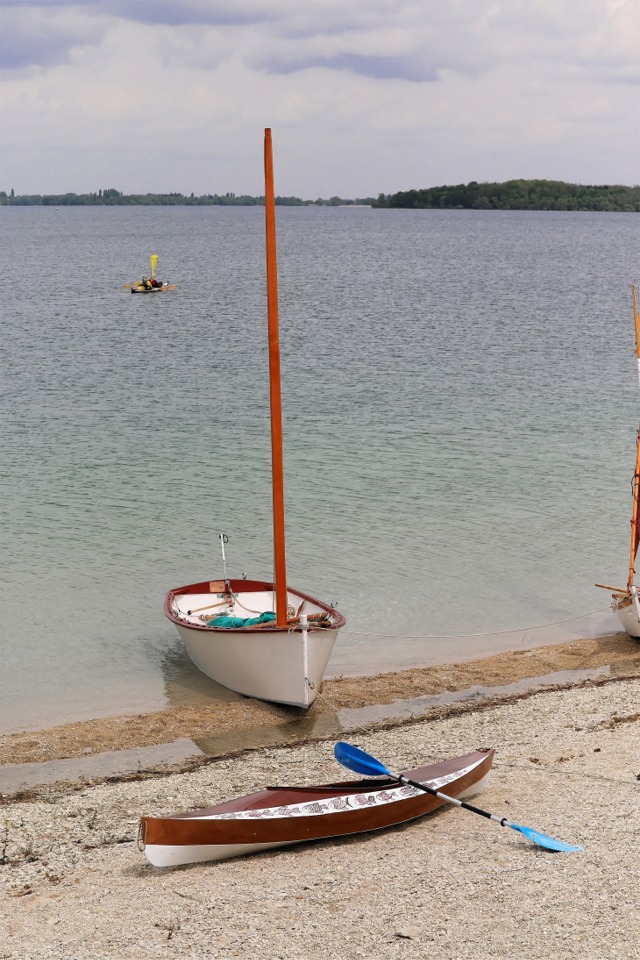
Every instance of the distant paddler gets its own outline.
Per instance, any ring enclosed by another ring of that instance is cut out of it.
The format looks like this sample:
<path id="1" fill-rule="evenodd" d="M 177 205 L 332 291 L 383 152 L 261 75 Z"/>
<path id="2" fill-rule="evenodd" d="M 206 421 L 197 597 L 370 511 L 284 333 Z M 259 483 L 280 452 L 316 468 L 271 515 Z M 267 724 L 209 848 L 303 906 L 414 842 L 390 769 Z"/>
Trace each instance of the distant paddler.
<path id="1" fill-rule="evenodd" d="M 158 259 L 158 255 L 154 253 L 150 256 L 151 276 L 143 275 L 141 280 L 126 286 L 125 289 L 130 289 L 132 293 L 143 293 L 176 289 L 176 285 L 172 285 L 158 280 L 155 275 Z"/>

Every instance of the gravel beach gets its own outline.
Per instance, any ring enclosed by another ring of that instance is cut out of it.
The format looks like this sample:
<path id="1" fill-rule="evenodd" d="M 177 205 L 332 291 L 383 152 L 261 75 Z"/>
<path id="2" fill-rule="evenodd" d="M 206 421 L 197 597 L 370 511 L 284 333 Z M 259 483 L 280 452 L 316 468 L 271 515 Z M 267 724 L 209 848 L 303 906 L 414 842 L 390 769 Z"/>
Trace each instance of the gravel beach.
<path id="1" fill-rule="evenodd" d="M 625 674 L 483 703 L 479 708 L 400 722 L 344 736 L 396 771 L 493 744 L 497 751 L 491 783 L 474 802 L 482 808 L 585 848 L 581 853 L 553 854 L 532 845 L 521 834 L 451 806 L 404 827 L 337 840 L 313 843 L 225 862 L 162 870 L 151 867 L 135 844 L 139 816 L 192 809 L 260 789 L 268 783 L 308 784 L 350 778 L 334 761 L 331 739 L 245 751 L 240 755 L 208 760 L 196 768 L 104 782 L 55 784 L 35 792 L 27 799 L 4 796 L 2 814 L 0 915 L 5 929 L 0 944 L 0 960 L 71 960 L 258 957 L 304 960 L 318 954 L 329 960 L 360 958 L 544 960 L 636 960 L 640 955 L 640 666 L 636 644 Z"/>

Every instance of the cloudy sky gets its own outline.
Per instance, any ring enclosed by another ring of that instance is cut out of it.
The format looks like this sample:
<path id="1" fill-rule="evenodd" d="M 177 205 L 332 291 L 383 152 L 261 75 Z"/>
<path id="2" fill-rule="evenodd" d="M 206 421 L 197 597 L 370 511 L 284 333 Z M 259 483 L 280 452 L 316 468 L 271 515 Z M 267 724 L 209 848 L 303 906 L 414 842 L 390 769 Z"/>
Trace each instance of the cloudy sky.
<path id="1" fill-rule="evenodd" d="M 640 0 L 76 0 L 0 0 L 1 62 L 0 111 L 0 189 L 24 193 L 90 192 L 110 187 L 126 192 L 263 193 L 262 142 L 264 126 L 273 128 L 277 193 L 310 198 L 337 196 L 354 198 L 442 184 L 519 178 L 548 178 L 588 184 L 640 182 L 639 93 Z"/>

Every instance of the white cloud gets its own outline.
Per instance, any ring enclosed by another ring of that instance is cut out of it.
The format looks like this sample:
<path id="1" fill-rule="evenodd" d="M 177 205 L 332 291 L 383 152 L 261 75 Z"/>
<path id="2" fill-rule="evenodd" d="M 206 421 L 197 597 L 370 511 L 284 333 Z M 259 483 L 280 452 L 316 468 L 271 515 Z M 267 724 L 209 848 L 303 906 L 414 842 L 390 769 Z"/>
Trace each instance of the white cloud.
<path id="1" fill-rule="evenodd" d="M 0 188 L 26 192 L 88 191 L 111 185 L 128 192 L 155 191 L 261 193 L 261 128 L 274 127 L 280 192 L 308 197 L 368 195 L 445 182 L 530 176 L 593 182 L 638 182 L 637 159 L 629 133 L 637 130 L 637 39 L 639 11 L 637 0 L 438 0 L 426 4 L 400 0 L 342 0 L 235 2 L 169 0 L 87 3 L 3 3 L 3 137 Z"/>

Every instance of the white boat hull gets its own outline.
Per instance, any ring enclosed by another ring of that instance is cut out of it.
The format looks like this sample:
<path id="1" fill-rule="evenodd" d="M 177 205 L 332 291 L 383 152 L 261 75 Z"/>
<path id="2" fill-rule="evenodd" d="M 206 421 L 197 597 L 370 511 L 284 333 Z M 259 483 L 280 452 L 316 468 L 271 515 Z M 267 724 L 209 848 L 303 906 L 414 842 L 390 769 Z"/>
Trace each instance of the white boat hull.
<path id="1" fill-rule="evenodd" d="M 640 617 L 638 613 L 637 605 L 631 597 L 619 597 L 614 595 L 612 607 L 626 633 L 633 638 L 640 638 Z"/>
<path id="2" fill-rule="evenodd" d="M 233 605 L 225 601 L 229 594 L 220 589 L 225 584 L 216 581 L 170 591 L 165 602 L 165 612 L 174 624 L 191 660 L 200 671 L 225 687 L 249 697 L 305 708 L 312 704 L 317 695 L 340 628 L 345 623 L 344 618 L 330 607 L 291 588 L 288 592 L 288 604 L 294 615 L 292 622 L 281 628 L 268 624 L 257 627 L 223 628 L 212 626 L 203 619 L 215 612 L 243 617 L 251 617 L 274 609 L 273 585 L 252 581 L 232 581 Z M 301 612 L 306 617 L 325 614 L 329 620 L 327 626 L 301 625 L 297 618 Z"/>

